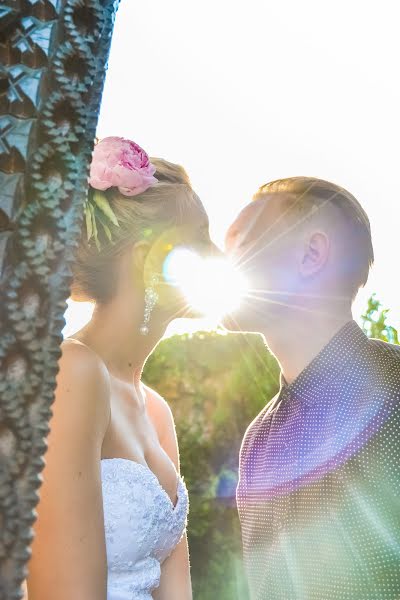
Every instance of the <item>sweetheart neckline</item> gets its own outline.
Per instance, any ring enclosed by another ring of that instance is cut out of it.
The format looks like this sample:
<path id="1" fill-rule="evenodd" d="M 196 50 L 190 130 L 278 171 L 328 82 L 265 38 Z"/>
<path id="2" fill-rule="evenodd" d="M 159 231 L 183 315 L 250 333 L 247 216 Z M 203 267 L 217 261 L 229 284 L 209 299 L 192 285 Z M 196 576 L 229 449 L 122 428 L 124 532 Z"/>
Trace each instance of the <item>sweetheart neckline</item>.
<path id="1" fill-rule="evenodd" d="M 176 495 L 177 499 L 175 504 L 168 493 L 161 484 L 156 474 L 151 470 L 149 466 L 130 459 L 125 458 L 121 457 L 112 457 L 110 458 L 101 458 L 100 460 L 101 462 L 110 461 L 121 461 L 129 463 L 140 468 L 145 471 L 150 475 L 157 485 L 159 489 L 168 500 L 173 511 L 175 512 L 179 504 L 181 496 L 181 487 L 183 479 L 177 472 L 177 484 Z"/>

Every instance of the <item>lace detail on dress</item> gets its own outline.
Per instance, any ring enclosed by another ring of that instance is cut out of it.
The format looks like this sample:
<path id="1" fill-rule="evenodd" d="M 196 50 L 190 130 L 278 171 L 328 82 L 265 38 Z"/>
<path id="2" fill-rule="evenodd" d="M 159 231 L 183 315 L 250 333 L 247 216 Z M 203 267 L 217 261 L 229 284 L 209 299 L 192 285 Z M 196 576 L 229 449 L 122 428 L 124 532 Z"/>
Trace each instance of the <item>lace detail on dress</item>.
<path id="1" fill-rule="evenodd" d="M 185 530 L 188 508 L 188 495 L 183 479 L 179 477 L 177 493 L 177 502 L 175 508 L 167 493 L 160 484 L 157 478 L 148 467 L 127 459 L 116 458 L 101 460 L 104 517 L 108 570 L 108 589 L 107 600 L 151 600 L 151 592 L 159 585 L 162 562 L 168 557 L 179 542 Z"/>

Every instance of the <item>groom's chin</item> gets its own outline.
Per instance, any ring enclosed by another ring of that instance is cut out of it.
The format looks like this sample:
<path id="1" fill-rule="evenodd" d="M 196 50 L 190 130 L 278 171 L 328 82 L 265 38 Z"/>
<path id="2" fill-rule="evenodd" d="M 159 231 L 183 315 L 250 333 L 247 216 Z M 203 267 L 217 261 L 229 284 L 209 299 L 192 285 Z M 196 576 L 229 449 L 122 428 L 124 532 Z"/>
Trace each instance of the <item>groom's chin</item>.
<path id="1" fill-rule="evenodd" d="M 225 315 L 222 319 L 221 322 L 222 326 L 228 331 L 232 332 L 241 331 L 236 321 L 229 315 Z"/>
<path id="2" fill-rule="evenodd" d="M 226 330 L 232 332 L 239 332 L 243 333 L 250 332 L 257 332 L 258 330 L 255 324 L 250 322 L 244 315 L 237 313 L 230 313 L 232 314 L 225 315 L 221 321 L 221 323 Z"/>

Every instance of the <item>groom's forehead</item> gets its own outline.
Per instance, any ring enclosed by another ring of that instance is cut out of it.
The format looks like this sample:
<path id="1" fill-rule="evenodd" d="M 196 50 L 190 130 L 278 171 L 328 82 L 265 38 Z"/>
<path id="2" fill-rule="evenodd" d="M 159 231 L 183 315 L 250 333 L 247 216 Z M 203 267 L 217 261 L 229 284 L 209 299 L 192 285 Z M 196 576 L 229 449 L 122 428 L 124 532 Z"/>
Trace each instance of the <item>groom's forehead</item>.
<path id="1" fill-rule="evenodd" d="M 254 200 L 243 209 L 228 230 L 226 237 L 226 245 L 228 249 L 234 245 L 238 246 L 245 241 L 253 241 L 265 233 L 266 229 L 272 226 L 281 217 L 283 208 L 283 198 L 272 195 L 264 195 L 259 197 Z"/>

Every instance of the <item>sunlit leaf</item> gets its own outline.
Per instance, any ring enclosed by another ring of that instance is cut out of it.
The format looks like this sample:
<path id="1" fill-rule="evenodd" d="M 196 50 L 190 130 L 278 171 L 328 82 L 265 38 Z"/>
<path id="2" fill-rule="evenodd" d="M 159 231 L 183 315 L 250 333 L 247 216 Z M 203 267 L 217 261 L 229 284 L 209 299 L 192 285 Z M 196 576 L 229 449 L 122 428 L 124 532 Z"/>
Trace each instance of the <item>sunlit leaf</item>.
<path id="1" fill-rule="evenodd" d="M 93 194 L 93 200 L 96 205 L 104 214 L 110 221 L 113 225 L 119 226 L 118 221 L 106 197 L 99 191 L 95 190 Z"/>
<path id="2" fill-rule="evenodd" d="M 86 203 L 85 206 L 84 210 L 86 223 L 87 235 L 88 242 L 91 238 L 93 234 L 93 230 L 91 214 L 88 203 Z"/>

